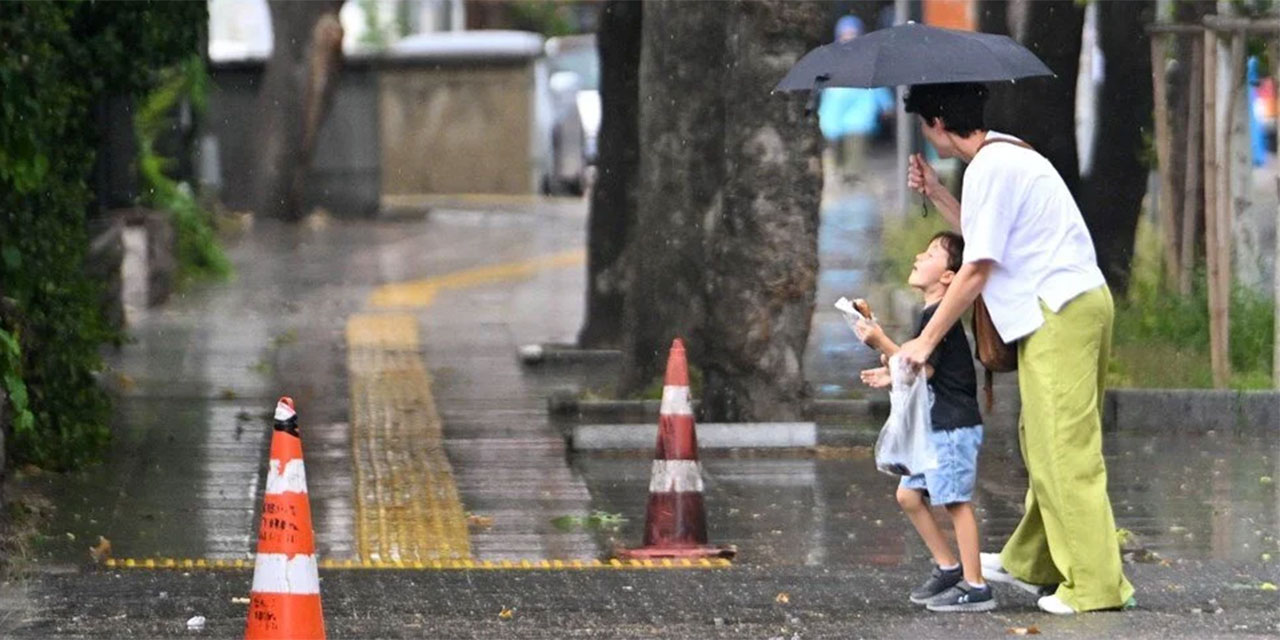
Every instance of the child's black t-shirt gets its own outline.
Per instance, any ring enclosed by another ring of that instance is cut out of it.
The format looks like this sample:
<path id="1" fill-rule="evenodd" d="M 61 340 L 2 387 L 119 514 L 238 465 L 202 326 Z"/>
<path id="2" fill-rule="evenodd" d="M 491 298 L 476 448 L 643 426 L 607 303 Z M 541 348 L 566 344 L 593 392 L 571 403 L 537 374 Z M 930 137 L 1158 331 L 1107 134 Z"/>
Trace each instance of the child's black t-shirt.
<path id="1" fill-rule="evenodd" d="M 931 417 L 934 430 L 946 430 L 982 424 L 982 420 L 977 401 L 977 380 L 969 343 L 961 322 L 957 321 L 930 356 L 928 362 L 934 369 L 934 376 L 928 380 L 934 396 Z M 916 333 L 917 337 L 929 322 L 937 308 L 935 303 L 923 309 Z"/>

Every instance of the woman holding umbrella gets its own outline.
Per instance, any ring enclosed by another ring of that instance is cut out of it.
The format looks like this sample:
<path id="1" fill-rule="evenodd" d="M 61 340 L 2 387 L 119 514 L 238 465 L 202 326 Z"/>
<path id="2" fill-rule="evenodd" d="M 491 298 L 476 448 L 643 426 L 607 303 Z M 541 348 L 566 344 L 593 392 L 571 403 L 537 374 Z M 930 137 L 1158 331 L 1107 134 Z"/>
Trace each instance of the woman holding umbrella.
<path id="1" fill-rule="evenodd" d="M 1112 297 L 1097 263 L 1092 241 L 1076 203 L 1051 163 L 1016 138 L 984 129 L 985 86 L 973 83 L 913 85 L 906 99 L 906 110 L 919 116 L 924 136 L 943 157 L 956 157 L 968 163 L 960 202 L 940 186 L 936 174 L 918 155 L 913 157 L 907 183 L 934 202 L 948 220 L 960 229 L 965 241 L 963 265 L 921 336 L 901 346 L 900 357 L 922 366 L 941 339 L 981 293 L 1002 340 L 1018 345 L 1018 377 L 1022 406 L 1018 435 L 1029 479 L 1025 515 L 1000 554 L 983 554 L 983 572 L 986 579 L 1013 584 L 1038 595 L 1040 609 L 1059 614 L 1124 607 L 1134 592 L 1122 571 L 1102 452 L 1100 411 L 1114 315 Z"/>
<path id="2" fill-rule="evenodd" d="M 956 157 L 968 163 L 961 202 L 940 186 L 935 172 L 917 155 L 911 159 L 907 183 L 933 201 L 965 240 L 963 264 L 920 336 L 900 346 L 899 356 L 921 367 L 948 331 L 981 293 L 996 329 L 1006 343 L 1017 343 L 1019 384 L 1022 406 L 1018 436 L 1029 479 L 1026 514 L 1000 554 L 981 554 L 985 579 L 1013 584 L 1040 596 L 1038 606 L 1057 615 L 1128 606 L 1134 590 L 1123 574 L 1102 455 L 1100 410 L 1114 314 L 1113 303 L 1081 214 L 1063 180 L 1047 160 L 1016 138 L 986 130 L 983 115 L 987 89 L 980 83 L 1053 75 L 1040 59 L 1007 36 L 944 29 L 909 23 L 813 49 L 798 61 L 776 87 L 776 91 L 812 91 L 833 86 L 866 87 L 910 85 L 905 110 L 919 116 L 924 135 L 942 157 Z"/>

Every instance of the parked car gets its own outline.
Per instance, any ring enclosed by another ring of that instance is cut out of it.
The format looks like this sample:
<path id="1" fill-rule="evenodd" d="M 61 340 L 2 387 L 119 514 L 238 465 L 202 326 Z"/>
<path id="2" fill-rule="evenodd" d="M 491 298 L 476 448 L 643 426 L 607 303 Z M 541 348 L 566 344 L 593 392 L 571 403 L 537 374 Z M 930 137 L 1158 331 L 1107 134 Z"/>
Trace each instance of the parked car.
<path id="1" fill-rule="evenodd" d="M 551 194 L 583 194 L 593 178 L 596 155 L 596 142 L 601 116 L 599 89 L 599 64 L 595 35 L 588 34 L 550 38 L 545 46 L 552 119 L 550 149 L 551 165 L 544 183 L 544 191 Z"/>

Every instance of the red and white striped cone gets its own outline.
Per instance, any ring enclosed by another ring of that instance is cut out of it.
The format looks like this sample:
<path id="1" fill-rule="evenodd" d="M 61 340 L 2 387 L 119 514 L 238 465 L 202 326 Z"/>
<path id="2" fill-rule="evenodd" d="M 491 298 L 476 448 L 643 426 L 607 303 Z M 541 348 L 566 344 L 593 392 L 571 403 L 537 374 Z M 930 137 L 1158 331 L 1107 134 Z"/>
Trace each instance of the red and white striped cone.
<path id="1" fill-rule="evenodd" d="M 665 376 L 655 457 L 652 464 L 651 478 L 642 547 L 622 551 L 620 555 L 631 558 L 690 557 L 733 557 L 736 548 L 708 546 L 701 466 L 698 457 L 695 422 L 691 405 L 686 353 L 682 341 L 676 338 L 670 350 Z"/>
<path id="2" fill-rule="evenodd" d="M 276 408 L 268 474 L 259 530 L 258 545 L 245 636 L 246 640 L 295 638 L 321 639 L 325 636 L 313 532 L 301 443 L 293 400 L 282 396 Z"/>

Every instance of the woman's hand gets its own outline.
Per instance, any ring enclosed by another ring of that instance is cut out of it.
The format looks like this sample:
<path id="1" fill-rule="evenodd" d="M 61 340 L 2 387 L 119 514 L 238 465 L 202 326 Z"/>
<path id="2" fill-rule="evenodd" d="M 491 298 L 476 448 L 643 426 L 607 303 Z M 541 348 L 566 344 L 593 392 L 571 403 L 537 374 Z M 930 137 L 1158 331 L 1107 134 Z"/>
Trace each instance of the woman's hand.
<path id="1" fill-rule="evenodd" d="M 907 183 L 909 188 L 933 200 L 942 188 L 937 173 L 925 160 L 921 154 L 917 153 L 910 156 Z"/>
<path id="2" fill-rule="evenodd" d="M 887 367 L 880 367 L 878 368 L 863 370 L 860 375 L 862 382 L 868 386 L 874 388 L 885 388 L 891 385 L 891 380 L 890 373 Z"/>
<path id="3" fill-rule="evenodd" d="M 914 370 L 920 370 L 927 364 L 928 360 L 936 346 L 923 338 L 916 338 L 901 345 L 896 355 L 906 364 Z"/>
<path id="4" fill-rule="evenodd" d="M 885 335 L 883 330 L 879 324 L 864 318 L 857 322 L 854 329 L 856 335 L 862 342 L 875 349 L 881 349 Z"/>

